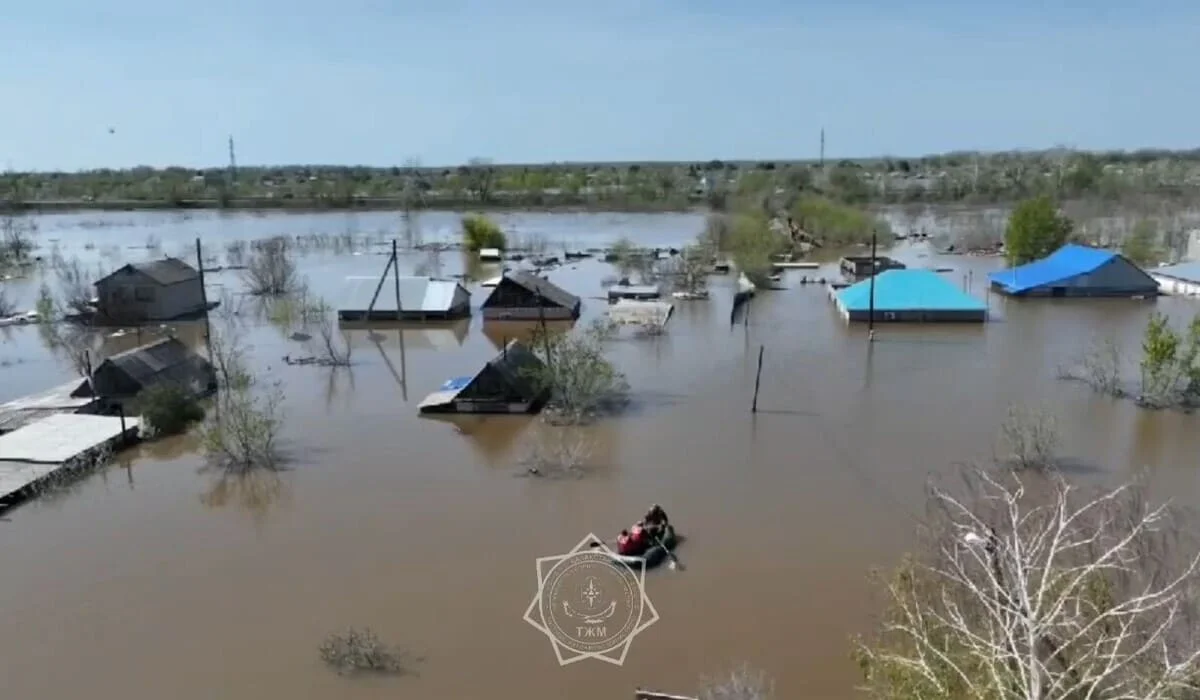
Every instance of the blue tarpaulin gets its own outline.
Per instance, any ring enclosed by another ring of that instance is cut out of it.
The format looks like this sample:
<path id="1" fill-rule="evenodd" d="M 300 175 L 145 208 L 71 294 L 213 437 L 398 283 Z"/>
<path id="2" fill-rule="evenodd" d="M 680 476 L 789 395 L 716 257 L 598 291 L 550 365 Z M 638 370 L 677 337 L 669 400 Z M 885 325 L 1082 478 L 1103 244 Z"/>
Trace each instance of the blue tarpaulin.
<path id="1" fill-rule="evenodd" d="M 470 384 L 474 377 L 472 376 L 461 376 L 459 377 L 452 378 L 443 383 L 439 389 L 439 391 L 460 391 Z"/>
<path id="2" fill-rule="evenodd" d="M 1053 286 L 1079 276 L 1093 272 L 1118 257 L 1117 253 L 1075 244 L 1067 244 L 1045 258 L 1010 269 L 989 273 L 989 280 L 993 285 L 1002 287 L 1004 291 L 1010 294 L 1019 294 L 1041 287 Z"/>

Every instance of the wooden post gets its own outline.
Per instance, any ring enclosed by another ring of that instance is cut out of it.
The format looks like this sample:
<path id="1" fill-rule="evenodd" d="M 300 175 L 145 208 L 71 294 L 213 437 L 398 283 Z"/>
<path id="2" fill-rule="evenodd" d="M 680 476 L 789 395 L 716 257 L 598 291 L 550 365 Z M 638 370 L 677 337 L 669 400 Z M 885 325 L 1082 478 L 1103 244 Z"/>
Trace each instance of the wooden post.
<path id="1" fill-rule="evenodd" d="M 196 251 L 197 268 L 199 272 L 199 279 L 201 295 L 201 299 L 204 309 L 205 333 L 205 342 L 210 364 L 213 362 L 213 354 L 211 342 L 211 328 L 203 262 L 202 253 L 201 240 L 198 236 L 195 241 Z"/>
<path id="2" fill-rule="evenodd" d="M 126 420 L 124 407 L 123 403 L 119 403 L 118 408 L 121 426 L 121 442 L 124 443 L 126 436 Z"/>
<path id="3" fill-rule="evenodd" d="M 757 414 L 757 402 L 759 393 L 765 346 L 760 344 L 760 351 L 758 355 L 758 359 L 752 407 L 752 414 Z"/>
<path id="4" fill-rule="evenodd" d="M 400 291 L 400 284 L 398 270 L 398 252 L 397 241 L 393 238 L 392 245 L 391 263 L 393 266 L 393 272 L 395 284 L 396 320 L 399 321 L 402 319 L 402 309 Z"/>
<path id="5" fill-rule="evenodd" d="M 371 301 L 367 309 L 364 320 L 370 320 L 370 315 L 374 307 L 386 278 L 388 272 L 394 262 L 394 258 L 390 257 L 385 267 Z"/>

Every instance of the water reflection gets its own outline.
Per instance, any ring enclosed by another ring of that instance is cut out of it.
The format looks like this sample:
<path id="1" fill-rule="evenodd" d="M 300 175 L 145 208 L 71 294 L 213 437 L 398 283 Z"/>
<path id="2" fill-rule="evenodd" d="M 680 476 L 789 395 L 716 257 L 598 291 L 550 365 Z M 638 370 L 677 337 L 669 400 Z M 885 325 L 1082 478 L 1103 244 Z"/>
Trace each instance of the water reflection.
<path id="1" fill-rule="evenodd" d="M 495 416 L 440 414 L 425 414 L 423 418 L 448 424 L 460 435 L 464 436 L 474 451 L 481 457 L 488 466 L 505 466 L 513 464 L 521 458 L 516 449 L 522 436 L 526 434 L 536 419 L 528 416 Z"/>
<path id="2" fill-rule="evenodd" d="M 569 332 L 575 325 L 575 321 L 548 321 L 544 323 L 519 321 L 489 321 L 484 322 L 482 326 L 482 332 L 498 351 L 502 350 L 508 342 L 514 339 L 526 344 L 538 336 L 540 328 L 544 325 L 546 331 L 552 337 Z"/>
<path id="3" fill-rule="evenodd" d="M 292 495 L 291 485 L 278 473 L 266 470 L 258 470 L 240 474 L 222 472 L 215 475 L 207 491 L 200 496 L 201 503 L 207 507 L 217 509 L 229 507 L 245 511 L 257 525 L 264 524 L 271 513 L 291 505 Z"/>

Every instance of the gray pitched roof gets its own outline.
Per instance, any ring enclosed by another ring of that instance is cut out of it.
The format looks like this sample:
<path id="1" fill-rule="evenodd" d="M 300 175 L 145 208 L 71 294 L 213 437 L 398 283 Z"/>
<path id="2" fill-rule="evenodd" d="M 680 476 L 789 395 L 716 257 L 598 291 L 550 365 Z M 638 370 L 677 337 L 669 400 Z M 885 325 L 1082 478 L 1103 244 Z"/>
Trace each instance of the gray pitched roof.
<path id="1" fill-rule="evenodd" d="M 194 279 L 199 276 L 199 272 L 187 263 L 177 258 L 168 257 L 161 260 L 131 263 L 124 266 L 103 279 L 107 279 L 124 269 L 137 270 L 161 285 L 167 286 Z"/>
<path id="2" fill-rule="evenodd" d="M 1187 282 L 1196 283 L 1200 282 L 1200 261 L 1191 261 L 1163 267 L 1151 268 L 1146 271 L 1153 275 L 1160 275 L 1174 278 Z"/>
<path id="3" fill-rule="evenodd" d="M 538 393 L 535 378 L 532 374 L 544 366 L 542 360 L 531 350 L 517 340 L 512 340 L 499 354 L 486 364 L 492 368 L 506 380 L 509 385 L 526 396 L 533 397 Z"/>
<path id="4" fill-rule="evenodd" d="M 116 354 L 103 361 L 94 371 L 98 382 L 106 374 L 101 368 L 116 370 L 140 390 L 160 382 L 169 381 L 185 386 L 189 386 L 198 383 L 202 386 L 207 384 L 213 376 L 213 368 L 206 359 L 194 352 L 178 339 L 172 337 Z M 102 387 L 97 388 L 102 393 L 119 393 L 107 391 Z"/>
<path id="5" fill-rule="evenodd" d="M 510 280 L 531 292 L 542 297 L 563 308 L 572 308 L 581 303 L 580 298 L 568 292 L 548 281 L 531 273 L 523 271 L 515 271 L 507 274 L 505 278 Z"/>

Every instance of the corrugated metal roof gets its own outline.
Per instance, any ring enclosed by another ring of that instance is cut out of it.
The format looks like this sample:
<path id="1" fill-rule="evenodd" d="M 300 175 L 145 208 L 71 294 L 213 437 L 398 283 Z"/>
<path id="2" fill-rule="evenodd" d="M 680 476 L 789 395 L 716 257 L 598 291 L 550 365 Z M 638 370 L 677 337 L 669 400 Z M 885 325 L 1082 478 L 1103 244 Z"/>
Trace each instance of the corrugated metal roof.
<path id="1" fill-rule="evenodd" d="M 673 312 L 673 305 L 667 302 L 659 301 L 648 301 L 623 299 L 609 307 L 607 314 L 615 323 L 630 324 L 665 325 L 669 320 Z"/>
<path id="2" fill-rule="evenodd" d="M 442 280 L 425 277 L 401 277 L 399 281 L 400 301 L 403 311 L 446 312 L 453 308 L 458 290 L 469 296 L 467 290 L 454 280 Z M 370 306 L 372 297 L 379 286 L 379 276 L 367 277 L 346 277 L 346 290 L 340 310 L 364 311 Z M 375 311 L 396 312 L 395 282 L 390 278 L 385 280 L 373 307 Z"/>
<path id="3" fill-rule="evenodd" d="M 534 377 L 530 376 L 531 370 L 544 365 L 539 357 L 519 341 L 513 340 L 474 375 L 455 377 L 446 381 L 435 391 L 420 402 L 419 408 L 449 403 L 470 386 L 489 367 L 511 388 L 532 399 L 539 393 Z"/>
<path id="4" fill-rule="evenodd" d="M 1093 248 L 1076 244 L 1067 244 L 1045 258 L 1010 269 L 989 273 L 989 278 L 992 283 L 1003 286 L 1011 293 L 1018 293 L 1049 285 L 1092 272 L 1114 259 L 1118 254 L 1112 251 Z"/>
<path id="5" fill-rule="evenodd" d="M 930 310 L 947 311 L 986 310 L 986 304 L 964 292 L 955 285 L 933 271 L 917 269 L 887 270 L 875 277 L 874 306 L 876 311 L 907 311 Z M 837 297 L 847 311 L 868 311 L 871 306 L 871 279 L 854 284 L 836 293 Z"/>
<path id="6" fill-rule="evenodd" d="M 211 381 L 213 369 L 206 359 L 195 353 L 177 338 L 170 337 L 116 354 L 104 360 L 94 371 L 94 381 L 98 383 L 97 390 L 102 396 L 109 392 L 117 392 L 116 387 L 101 386 L 108 382 L 108 372 L 115 368 L 142 389 L 163 381 L 171 381 L 183 386 L 194 386 L 198 390 Z"/>
<path id="7" fill-rule="evenodd" d="M 1160 275 L 1188 282 L 1196 283 L 1200 284 L 1200 261 L 1193 261 L 1147 270 L 1152 275 Z"/>

